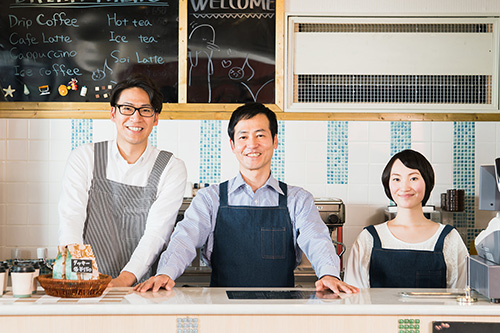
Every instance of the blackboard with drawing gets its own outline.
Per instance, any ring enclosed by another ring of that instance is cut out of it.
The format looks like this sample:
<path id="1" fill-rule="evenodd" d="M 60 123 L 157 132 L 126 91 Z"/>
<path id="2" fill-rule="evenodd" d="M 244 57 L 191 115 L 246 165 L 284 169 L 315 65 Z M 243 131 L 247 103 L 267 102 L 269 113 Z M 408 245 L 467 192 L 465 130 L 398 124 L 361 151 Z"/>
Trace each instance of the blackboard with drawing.
<path id="1" fill-rule="evenodd" d="M 188 8 L 187 95 L 187 103 L 239 103 L 251 101 L 256 101 L 264 103 L 275 103 L 275 84 L 276 6 L 274 0 L 222 0 L 218 1 L 206 0 L 189 0 Z"/>
<path id="2" fill-rule="evenodd" d="M 2 96 L 6 101 L 65 102 L 104 102 L 108 100 L 109 91 L 117 81 L 131 73 L 140 72 L 149 75 L 161 86 L 165 102 L 178 103 L 178 88 L 179 2 L 175 0 L 137 0 L 133 1 L 87 0 L 2 0 L 0 6 L 0 80 Z"/>

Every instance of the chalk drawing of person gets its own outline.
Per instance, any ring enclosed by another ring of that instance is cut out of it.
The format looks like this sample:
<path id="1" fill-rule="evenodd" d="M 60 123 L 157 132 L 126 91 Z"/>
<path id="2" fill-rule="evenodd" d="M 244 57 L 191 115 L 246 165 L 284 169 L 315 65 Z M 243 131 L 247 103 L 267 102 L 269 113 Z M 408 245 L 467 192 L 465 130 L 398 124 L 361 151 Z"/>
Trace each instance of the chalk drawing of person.
<path id="1" fill-rule="evenodd" d="M 193 43 L 189 43 L 194 47 L 189 47 L 194 49 L 188 51 L 189 62 L 190 62 L 188 78 L 188 86 L 191 86 L 192 82 L 193 69 L 201 65 L 200 61 L 204 61 L 206 58 L 206 78 L 208 93 L 208 103 L 210 103 L 212 98 L 211 76 L 214 74 L 213 62 L 212 60 L 214 51 L 220 51 L 219 45 L 215 44 L 215 30 L 210 24 L 202 24 L 193 28 L 188 38 Z"/>

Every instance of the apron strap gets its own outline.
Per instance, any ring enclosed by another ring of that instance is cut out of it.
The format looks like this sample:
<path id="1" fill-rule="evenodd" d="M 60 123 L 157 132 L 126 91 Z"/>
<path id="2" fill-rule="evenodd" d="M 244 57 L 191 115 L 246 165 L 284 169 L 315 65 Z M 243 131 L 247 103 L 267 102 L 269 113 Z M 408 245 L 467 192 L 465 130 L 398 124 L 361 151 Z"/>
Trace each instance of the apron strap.
<path id="1" fill-rule="evenodd" d="M 98 142 L 94 144 L 94 174 L 96 178 L 102 179 L 106 179 L 106 171 L 108 159 L 108 141 L 104 141 L 102 142 Z"/>
<path id="2" fill-rule="evenodd" d="M 162 174 L 172 155 L 172 153 L 165 151 L 162 150 L 157 157 L 147 182 L 147 186 L 150 187 L 157 189 L 160 178 Z"/>
<path id="3" fill-rule="evenodd" d="M 443 250 L 444 242 L 445 238 L 454 228 L 453 226 L 449 225 L 445 225 L 436 243 L 434 250 L 436 252 L 442 252 Z"/>
<path id="4" fill-rule="evenodd" d="M 375 248 L 381 248 L 381 241 L 377 232 L 374 226 L 372 225 L 371 225 L 364 228 L 365 229 L 372 235 L 374 243 L 373 246 Z"/>
<path id="5" fill-rule="evenodd" d="M 279 194 L 279 206 L 283 208 L 283 207 L 287 207 L 287 185 L 284 183 L 280 181 L 279 182 L 279 186 L 283 192 L 283 196 L 282 194 Z"/>
<path id="6" fill-rule="evenodd" d="M 219 188 L 219 207 L 227 207 L 228 205 L 228 181 L 224 181 L 226 182 L 220 183 Z"/>

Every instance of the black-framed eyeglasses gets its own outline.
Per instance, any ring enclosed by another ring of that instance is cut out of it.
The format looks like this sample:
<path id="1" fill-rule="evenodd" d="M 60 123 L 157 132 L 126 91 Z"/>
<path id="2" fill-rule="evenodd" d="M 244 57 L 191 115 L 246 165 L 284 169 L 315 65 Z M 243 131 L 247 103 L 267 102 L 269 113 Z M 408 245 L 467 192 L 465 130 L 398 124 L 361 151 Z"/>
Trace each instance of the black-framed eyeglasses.
<path id="1" fill-rule="evenodd" d="M 133 106 L 129 105 L 116 105 L 117 108 L 122 115 L 127 116 L 132 116 L 137 110 L 139 113 L 142 117 L 153 117 L 155 113 L 155 109 L 151 107 L 141 107 L 137 108 Z"/>

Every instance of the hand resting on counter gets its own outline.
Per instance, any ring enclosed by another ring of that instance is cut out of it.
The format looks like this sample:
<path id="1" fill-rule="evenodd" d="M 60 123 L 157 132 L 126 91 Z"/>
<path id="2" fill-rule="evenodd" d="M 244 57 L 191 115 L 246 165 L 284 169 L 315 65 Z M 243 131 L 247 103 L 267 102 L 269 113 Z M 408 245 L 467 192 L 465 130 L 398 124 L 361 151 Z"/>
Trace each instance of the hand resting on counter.
<path id="1" fill-rule="evenodd" d="M 330 290 L 338 295 L 340 292 L 351 293 L 355 293 L 359 292 L 359 289 L 353 286 L 347 284 L 337 278 L 332 276 L 326 275 L 319 280 L 315 283 L 316 291 L 321 291 Z M 167 275 L 158 275 L 148 279 L 148 280 L 135 286 L 133 291 L 145 292 L 152 289 L 153 292 L 158 292 L 162 287 L 169 291 L 173 289 L 175 282 Z"/>
<path id="2" fill-rule="evenodd" d="M 133 285 L 137 280 L 134 274 L 130 272 L 126 271 L 122 271 L 119 275 L 119 276 L 111 280 L 111 281 L 108 286 L 109 287 L 129 287 Z"/>
<path id="3" fill-rule="evenodd" d="M 153 292 L 157 292 L 162 288 L 163 288 L 169 291 L 173 289 L 175 283 L 168 275 L 164 275 L 160 275 L 154 276 L 150 278 L 146 281 L 136 285 L 134 288 L 134 291 L 145 292 L 151 289 L 152 289 Z"/>
<path id="4" fill-rule="evenodd" d="M 315 282 L 316 291 L 330 290 L 337 294 L 341 292 L 350 293 L 355 293 L 359 292 L 359 289 L 344 282 L 333 276 L 325 275 L 319 280 Z"/>

